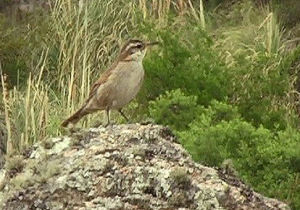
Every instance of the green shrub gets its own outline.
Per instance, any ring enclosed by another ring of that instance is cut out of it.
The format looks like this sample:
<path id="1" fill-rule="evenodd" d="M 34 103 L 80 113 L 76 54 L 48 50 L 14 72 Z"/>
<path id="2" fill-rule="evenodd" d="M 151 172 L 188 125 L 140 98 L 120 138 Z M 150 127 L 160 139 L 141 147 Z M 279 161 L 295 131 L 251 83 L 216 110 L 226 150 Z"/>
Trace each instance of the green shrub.
<path id="1" fill-rule="evenodd" d="M 247 127 L 252 125 L 245 123 L 240 125 L 241 120 L 236 107 L 231 106 L 221 102 L 213 101 L 211 106 L 205 109 L 198 115 L 196 120 L 195 120 L 189 124 L 189 129 L 178 133 L 182 140 L 183 144 L 192 155 L 194 159 L 203 163 L 211 165 L 220 165 L 223 160 L 230 157 L 230 150 L 225 149 L 228 147 L 233 148 L 237 148 L 236 145 L 239 144 L 240 138 L 248 138 L 249 132 L 239 133 L 240 137 L 233 131 L 240 129 L 239 126 Z M 235 153 L 237 151 L 231 151 L 231 153 Z M 230 130 L 231 127 L 234 130 Z"/>
<path id="2" fill-rule="evenodd" d="M 188 129 L 184 131 L 178 132 L 182 143 L 186 149 L 190 152 L 194 159 L 210 166 L 220 166 L 223 161 L 227 159 L 233 160 L 234 165 L 240 175 L 246 182 L 254 187 L 257 191 L 262 192 L 266 195 L 290 202 L 294 205 L 298 206 L 300 189 L 297 184 L 294 188 L 292 183 L 299 183 L 299 164 L 300 156 L 298 151 L 300 139 L 300 135 L 297 130 L 289 128 L 283 131 L 275 132 L 261 126 L 257 128 L 247 122 L 238 115 L 235 108 L 222 103 L 215 102 L 209 107 L 190 124 Z M 225 107 L 226 115 L 220 113 L 219 107 Z M 218 116 L 228 116 L 228 112 L 233 114 L 229 115 L 233 117 L 215 117 Z"/>
<path id="3" fill-rule="evenodd" d="M 155 101 L 150 102 L 149 109 L 150 116 L 154 119 L 157 123 L 167 125 L 176 130 L 186 129 L 189 123 L 193 121 L 199 111 L 199 107 L 197 104 L 197 96 L 187 96 L 179 89 L 173 91 L 167 92 L 163 95 L 159 96 Z"/>
<path id="4" fill-rule="evenodd" d="M 217 54 L 212 48 L 212 41 L 208 36 L 200 27 L 194 26 L 190 23 L 186 23 L 186 26 L 170 28 L 160 29 L 157 35 L 162 44 L 150 53 L 146 58 L 144 62 L 144 66 L 146 71 L 146 78 L 143 90 L 139 97 L 139 103 L 145 103 L 145 101 L 153 100 L 164 92 L 180 88 L 185 94 L 197 96 L 198 103 L 207 106 L 212 99 L 224 100 L 230 91 L 229 75 L 226 66 L 219 58 Z"/>
<path id="5" fill-rule="evenodd" d="M 237 58 L 236 77 L 232 80 L 236 80 L 234 89 L 236 97 L 239 97 L 237 104 L 242 115 L 246 120 L 257 126 L 261 124 L 268 128 L 276 128 L 284 129 L 289 122 L 289 118 L 286 114 L 289 112 L 286 106 L 282 102 L 284 97 L 289 93 L 289 74 L 286 69 L 281 69 L 279 58 L 264 56 L 261 51 L 261 54 L 255 58 L 255 60 L 250 61 L 242 57 Z M 248 78 L 246 79 L 240 78 L 244 76 Z"/>
<path id="6" fill-rule="evenodd" d="M 147 29 L 155 26 L 146 24 L 140 30 L 145 32 L 152 39 L 156 39 L 161 40 L 161 45 L 154 50 L 145 58 L 144 65 L 146 72 L 146 78 L 143 90 L 139 95 L 138 102 L 146 107 L 148 101 L 153 100 L 166 91 L 174 90 L 179 88 L 185 94 L 197 96 L 197 104 L 207 106 L 213 100 L 224 101 L 228 100 L 235 104 L 244 119 L 257 127 L 261 125 L 269 129 L 284 129 L 289 125 L 293 126 L 297 124 L 296 119 L 289 102 L 291 87 L 290 83 L 294 76 L 290 74 L 290 70 L 293 63 L 291 60 L 295 61 L 299 58 L 292 53 L 278 56 L 279 53 L 281 33 L 275 17 L 271 16 L 268 30 L 263 27 L 258 35 L 254 34 L 251 36 L 241 35 L 239 29 L 243 30 L 246 35 L 248 30 L 256 30 L 264 19 L 264 15 L 252 21 L 257 13 L 252 11 L 248 21 L 251 27 L 247 28 L 241 26 L 231 30 L 238 30 L 224 35 L 225 36 L 215 42 L 209 37 L 207 32 L 204 31 L 193 22 L 186 21 L 186 25 L 180 27 L 176 25 L 166 28 L 156 29 L 159 31 L 154 34 L 153 30 Z M 266 37 L 268 33 L 273 34 L 271 38 Z M 225 57 L 228 53 L 231 56 Z M 172 34 L 171 31 L 177 31 Z"/>

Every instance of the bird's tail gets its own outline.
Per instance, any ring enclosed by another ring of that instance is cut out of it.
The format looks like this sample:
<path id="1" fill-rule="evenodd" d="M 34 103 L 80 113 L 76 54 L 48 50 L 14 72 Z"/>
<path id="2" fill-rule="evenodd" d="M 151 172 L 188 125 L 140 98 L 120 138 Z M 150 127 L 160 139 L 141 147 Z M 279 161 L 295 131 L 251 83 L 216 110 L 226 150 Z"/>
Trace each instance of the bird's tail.
<path id="1" fill-rule="evenodd" d="M 85 110 L 85 106 L 82 107 L 67 119 L 66 120 L 62 122 L 61 126 L 63 127 L 67 127 L 70 123 L 75 124 L 84 116 L 87 114 L 88 114 Z"/>

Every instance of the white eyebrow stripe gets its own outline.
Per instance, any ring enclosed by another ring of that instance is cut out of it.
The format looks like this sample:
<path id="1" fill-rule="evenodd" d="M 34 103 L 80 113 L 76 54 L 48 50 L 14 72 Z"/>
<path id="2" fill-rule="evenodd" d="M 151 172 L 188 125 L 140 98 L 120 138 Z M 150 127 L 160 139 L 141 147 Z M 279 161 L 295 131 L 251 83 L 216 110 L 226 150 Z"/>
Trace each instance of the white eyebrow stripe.
<path id="1" fill-rule="evenodd" d="M 125 49 L 125 51 L 128 51 L 130 48 L 135 47 L 136 47 L 142 43 L 136 42 L 134 43 L 132 43 L 128 44 L 128 45 Z"/>

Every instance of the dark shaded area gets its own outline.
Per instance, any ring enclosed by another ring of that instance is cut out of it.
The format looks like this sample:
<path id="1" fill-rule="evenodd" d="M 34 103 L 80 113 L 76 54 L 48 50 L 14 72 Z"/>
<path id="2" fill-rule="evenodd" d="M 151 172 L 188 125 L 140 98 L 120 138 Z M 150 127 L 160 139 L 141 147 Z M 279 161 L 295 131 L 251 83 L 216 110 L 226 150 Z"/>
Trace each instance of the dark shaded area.
<path id="1" fill-rule="evenodd" d="M 238 177 L 236 175 L 226 168 L 219 168 L 218 170 L 218 174 L 221 179 L 230 185 L 233 186 L 240 188 L 241 190 L 240 189 L 241 194 L 243 194 L 246 199 L 245 203 L 247 203 L 248 207 L 249 208 L 253 209 L 262 210 L 268 209 L 270 208 L 263 200 L 260 195 L 256 193 L 248 186 Z M 237 202 L 235 198 L 230 194 L 230 190 L 228 190 L 225 195 L 227 196 L 219 198 L 220 203 L 222 203 L 223 207 L 227 209 L 239 209 L 240 205 L 239 201 Z M 275 209 L 280 208 L 277 206 L 275 206 Z"/>
<path id="2" fill-rule="evenodd" d="M 5 123 L 4 110 L 2 106 L 1 105 L 3 104 L 0 104 L 1 108 L 0 106 L 0 170 L 4 165 L 5 161 L 4 156 L 6 153 L 7 134 L 6 126 Z"/>

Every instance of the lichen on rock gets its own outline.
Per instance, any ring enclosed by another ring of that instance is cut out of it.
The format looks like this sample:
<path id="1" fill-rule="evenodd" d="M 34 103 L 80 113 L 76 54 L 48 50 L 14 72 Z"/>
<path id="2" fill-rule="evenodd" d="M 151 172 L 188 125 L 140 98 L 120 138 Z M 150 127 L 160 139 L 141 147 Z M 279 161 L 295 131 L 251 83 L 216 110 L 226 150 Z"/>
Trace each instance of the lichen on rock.
<path id="1" fill-rule="evenodd" d="M 169 129 L 158 125 L 149 125 L 131 124 L 129 125 L 117 125 L 88 129 L 70 136 L 55 138 L 45 143 L 36 144 L 28 157 L 23 157 L 24 167 L 11 177 L 6 176 L 6 180 L 0 195 L 1 208 L 9 210 L 18 209 L 140 209 L 283 209 L 290 209 L 287 205 L 279 201 L 267 198 L 254 192 L 237 178 L 223 171 L 203 166 L 194 162 L 172 134 Z"/>

